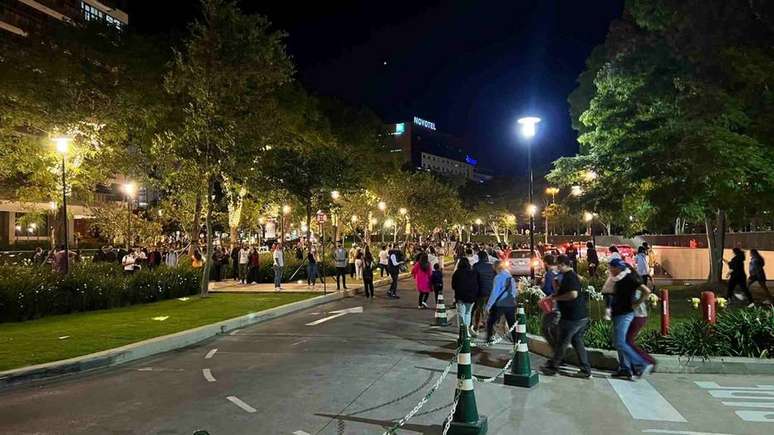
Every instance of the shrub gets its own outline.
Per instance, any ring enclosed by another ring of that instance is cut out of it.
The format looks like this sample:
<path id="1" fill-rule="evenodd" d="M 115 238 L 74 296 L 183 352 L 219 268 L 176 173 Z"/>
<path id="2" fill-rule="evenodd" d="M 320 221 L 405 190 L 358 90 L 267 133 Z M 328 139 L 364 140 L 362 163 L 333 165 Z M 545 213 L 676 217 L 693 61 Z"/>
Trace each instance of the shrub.
<path id="1" fill-rule="evenodd" d="M 70 273 L 66 276 L 57 274 L 44 267 L 0 266 L 0 322 L 23 321 L 58 314 L 105 309 L 180 297 L 197 293 L 199 289 L 200 273 L 185 266 L 175 268 L 159 267 L 153 270 L 148 269 L 139 271 L 131 275 L 125 275 L 119 265 L 113 264 L 83 262 L 72 264 Z"/>
<path id="2" fill-rule="evenodd" d="M 592 320 L 586 333 L 584 340 L 585 346 L 602 349 L 613 349 L 612 340 L 612 322 L 601 320 Z"/>
<path id="3" fill-rule="evenodd" d="M 722 311 L 718 316 L 713 332 L 717 340 L 717 353 L 724 355 L 764 358 L 774 357 L 774 309 L 757 307 L 756 308 L 731 310 Z"/>

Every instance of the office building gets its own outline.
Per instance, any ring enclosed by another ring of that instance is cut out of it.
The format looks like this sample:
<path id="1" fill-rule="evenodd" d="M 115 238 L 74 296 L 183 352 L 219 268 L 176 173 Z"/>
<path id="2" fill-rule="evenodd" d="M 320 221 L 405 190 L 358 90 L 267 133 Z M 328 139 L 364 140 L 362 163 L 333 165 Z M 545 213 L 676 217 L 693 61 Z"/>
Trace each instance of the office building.
<path id="1" fill-rule="evenodd" d="M 99 20 L 120 28 L 128 24 L 129 18 L 127 12 L 128 0 L 0 0 L 0 33 L 13 34 L 24 37 L 32 33 L 45 33 L 53 24 L 60 23 L 76 24 L 80 22 Z"/>

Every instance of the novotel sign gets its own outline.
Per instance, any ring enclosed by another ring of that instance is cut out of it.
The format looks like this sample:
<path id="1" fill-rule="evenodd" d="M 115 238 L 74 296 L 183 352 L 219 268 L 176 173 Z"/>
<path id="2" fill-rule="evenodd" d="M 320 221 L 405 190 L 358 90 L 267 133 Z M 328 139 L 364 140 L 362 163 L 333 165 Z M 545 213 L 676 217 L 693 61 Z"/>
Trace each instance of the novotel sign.
<path id="1" fill-rule="evenodd" d="M 436 130 L 435 124 L 434 123 L 420 118 L 415 116 L 413 119 L 414 124 L 427 128 L 431 130 Z"/>

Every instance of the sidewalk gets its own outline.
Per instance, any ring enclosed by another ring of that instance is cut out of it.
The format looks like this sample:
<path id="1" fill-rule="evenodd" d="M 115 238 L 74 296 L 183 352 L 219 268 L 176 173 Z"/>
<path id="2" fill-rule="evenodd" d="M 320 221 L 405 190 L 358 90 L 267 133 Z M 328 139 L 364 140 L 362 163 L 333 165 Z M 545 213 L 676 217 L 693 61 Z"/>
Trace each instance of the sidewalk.
<path id="1" fill-rule="evenodd" d="M 274 283 L 262 283 L 242 284 L 237 281 L 230 279 L 218 282 L 210 282 L 210 292 L 217 293 L 275 293 Z M 326 290 L 328 293 L 337 291 L 336 286 L 336 281 L 334 277 L 326 277 L 326 281 L 325 291 L 322 283 L 318 279 L 315 290 L 307 285 L 306 279 L 295 280 L 292 282 L 282 282 L 282 292 L 293 293 L 292 292 L 317 293 L 323 294 Z M 352 279 L 347 275 L 347 286 L 350 290 L 362 288 L 363 283 L 362 280 Z M 374 278 L 374 286 L 389 284 L 390 280 L 388 276 L 381 278 L 377 274 Z M 404 273 L 399 276 L 400 280 L 408 275 Z"/>

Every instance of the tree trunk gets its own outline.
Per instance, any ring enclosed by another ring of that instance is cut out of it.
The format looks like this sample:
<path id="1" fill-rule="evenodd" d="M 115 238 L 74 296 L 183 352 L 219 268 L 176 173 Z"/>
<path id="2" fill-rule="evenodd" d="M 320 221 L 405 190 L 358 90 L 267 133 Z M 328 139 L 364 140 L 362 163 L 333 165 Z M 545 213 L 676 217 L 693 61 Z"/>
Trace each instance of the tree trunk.
<path id="1" fill-rule="evenodd" d="M 306 241 L 308 246 L 311 246 L 311 227 L 312 205 L 312 197 L 308 197 L 306 203 L 306 222 L 307 226 L 306 235 Z"/>
<path id="2" fill-rule="evenodd" d="M 207 200 L 206 229 L 206 239 L 207 243 L 206 260 L 203 269 L 201 283 L 201 289 L 200 293 L 202 297 L 207 297 L 208 293 L 209 279 L 212 262 L 213 247 L 212 226 L 213 197 L 215 183 L 214 176 L 211 176 L 208 181 Z"/>
<path id="3" fill-rule="evenodd" d="M 194 251 L 198 245 L 200 226 L 200 218 L 202 206 L 202 198 L 201 189 L 199 189 L 196 194 L 194 214 L 193 221 L 190 234 L 189 235 L 190 241 L 189 252 L 189 256 L 193 256 Z"/>
<path id="4" fill-rule="evenodd" d="M 709 253 L 710 269 L 708 281 L 713 284 L 718 284 L 722 282 L 723 259 L 723 253 L 725 241 L 726 223 L 725 212 L 719 209 L 715 212 L 714 223 L 712 216 L 705 216 L 705 227 L 708 241 Z"/>

